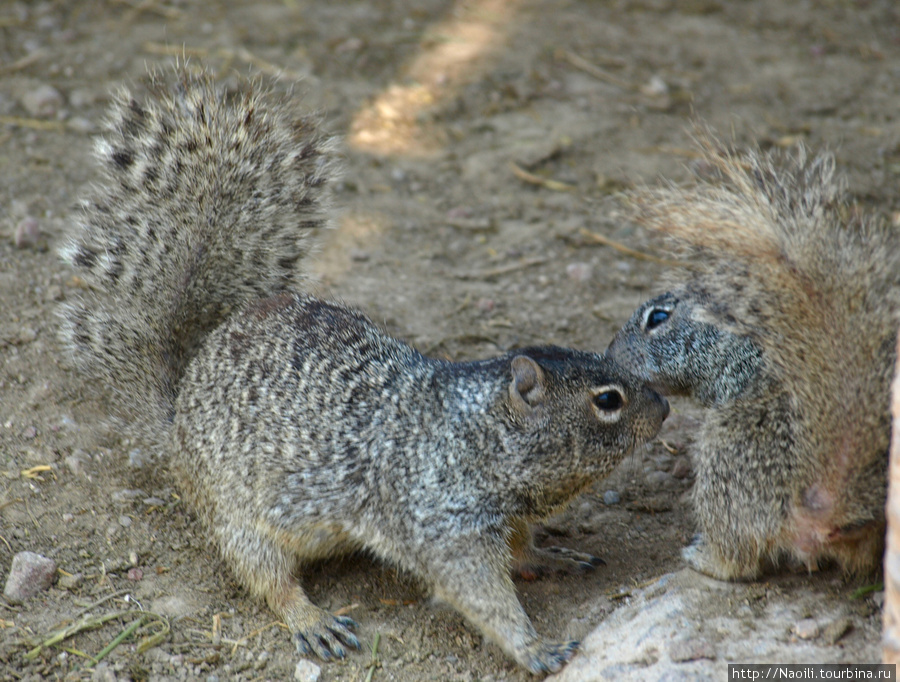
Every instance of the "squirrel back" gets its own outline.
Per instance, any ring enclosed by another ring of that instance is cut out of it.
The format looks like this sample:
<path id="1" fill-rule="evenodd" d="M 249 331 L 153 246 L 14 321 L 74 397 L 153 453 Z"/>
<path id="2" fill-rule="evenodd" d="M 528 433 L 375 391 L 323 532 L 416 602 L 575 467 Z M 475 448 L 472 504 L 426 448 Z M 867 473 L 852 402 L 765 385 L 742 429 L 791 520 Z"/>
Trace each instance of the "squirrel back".
<path id="1" fill-rule="evenodd" d="M 331 659 L 360 646 L 351 620 L 313 605 L 297 580 L 303 564 L 361 548 L 414 574 L 523 666 L 536 673 L 559 669 L 576 652 L 578 642 L 541 639 L 515 595 L 510 568 L 533 574 L 540 568 L 587 568 L 597 559 L 571 550 L 535 549 L 528 524 L 552 514 L 609 472 L 636 447 L 655 436 L 668 413 L 668 403 L 641 380 L 601 354 L 554 347 L 526 348 L 478 362 L 456 363 L 430 358 L 388 335 L 360 313 L 304 293 L 298 263 L 327 219 L 323 192 L 333 167 L 330 141 L 319 135 L 314 120 L 291 117 L 288 105 L 263 94 L 257 81 L 235 96 L 224 95 L 209 76 L 182 73 L 173 92 L 156 76 L 143 104 L 124 93 L 115 100 L 106 138 L 98 147 L 107 172 L 65 253 L 91 289 L 65 311 L 66 335 L 77 357 L 130 400 L 131 411 L 154 425 L 150 434 L 166 446 L 170 467 L 183 494 L 235 575 L 288 625 L 299 652 Z M 147 395 L 155 397 L 158 409 L 147 409 Z"/>
<path id="2" fill-rule="evenodd" d="M 60 252 L 85 283 L 85 295 L 63 309 L 63 337 L 79 364 L 114 387 L 140 412 L 146 412 L 148 395 L 156 397 L 159 415 L 170 418 L 181 375 L 206 335 L 246 302 L 300 286 L 305 274 L 299 263 L 315 245 L 317 235 L 329 222 L 324 186 L 334 172 L 334 141 L 320 134 L 316 117 L 292 115 L 290 107 L 255 82 L 233 93 L 216 86 L 210 74 L 178 68 L 178 87 L 170 88 L 163 73 L 150 72 L 147 97 L 140 101 L 124 88 L 117 93 L 95 151 L 104 173 L 100 185 L 83 204 L 80 222 Z"/>
<path id="3" fill-rule="evenodd" d="M 833 155 L 823 154 L 810 158 L 802 147 L 794 155 L 726 152 L 710 134 L 701 135 L 702 164 L 714 172 L 693 187 L 642 190 L 630 196 L 637 221 L 664 238 L 674 256 L 684 261 L 688 273 L 674 276 L 670 291 L 643 304 L 611 343 L 609 354 L 667 394 L 691 396 L 709 409 L 695 447 L 694 507 L 703 538 L 687 555 L 700 570 L 725 578 L 755 576 L 762 560 L 788 554 L 814 567 L 820 559 L 835 558 L 849 571 L 867 571 L 877 564 L 883 521 L 886 461 L 889 436 L 888 399 L 900 305 L 900 240 L 896 229 L 873 217 L 866 217 L 845 199 L 845 182 L 836 176 Z"/>

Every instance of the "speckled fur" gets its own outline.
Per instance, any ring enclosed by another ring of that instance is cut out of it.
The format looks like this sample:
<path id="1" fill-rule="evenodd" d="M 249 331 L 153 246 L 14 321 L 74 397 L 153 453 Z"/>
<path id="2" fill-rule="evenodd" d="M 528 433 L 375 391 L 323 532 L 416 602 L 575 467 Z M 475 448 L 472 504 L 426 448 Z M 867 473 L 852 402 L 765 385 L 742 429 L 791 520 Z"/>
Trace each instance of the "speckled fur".
<path id="1" fill-rule="evenodd" d="M 889 424 L 889 384 L 893 371 L 900 277 L 900 243 L 896 229 L 874 218 L 865 218 L 844 199 L 844 183 L 835 177 L 833 156 L 824 154 L 809 159 L 802 148 L 793 157 L 752 152 L 739 155 L 724 152 L 713 136 L 701 134 L 702 165 L 714 172 L 695 187 L 645 190 L 630 196 L 639 222 L 666 237 L 673 253 L 688 265 L 687 275 L 676 276 L 670 291 L 643 304 L 614 339 L 608 354 L 667 394 L 691 396 L 708 409 L 692 453 L 696 471 L 693 504 L 701 534 L 684 555 L 695 568 L 724 580 L 756 577 L 766 562 L 790 557 L 813 569 L 823 560 L 834 559 L 849 572 L 869 572 L 878 565 L 882 550 Z"/>
<path id="2" fill-rule="evenodd" d="M 125 93 L 116 100 L 107 137 L 98 150 L 108 169 L 105 185 L 90 202 L 65 254 L 95 289 L 65 311 L 66 336 L 78 360 L 132 400 L 133 412 L 152 395 L 159 409 L 145 412 L 149 430 L 168 446 L 171 465 L 182 491 L 238 578 L 288 624 L 300 652 L 330 659 L 359 646 L 351 619 L 327 613 L 310 602 L 296 580 L 305 563 L 361 548 L 418 576 L 519 663 L 535 673 L 559 669 L 577 648 L 577 643 L 541 640 L 516 598 L 509 572 L 515 562 L 530 565 L 543 557 L 532 545 L 527 524 L 557 511 L 610 470 L 634 448 L 656 434 L 669 409 L 665 400 L 604 356 L 554 347 L 528 348 L 480 362 L 454 363 L 431 359 L 385 334 L 360 313 L 304 294 L 296 264 L 309 248 L 307 234 L 325 226 L 321 195 L 331 167 L 330 146 L 307 120 L 292 121 L 288 106 L 254 91 L 225 99 L 208 77 L 180 73 L 180 85 L 170 93 L 155 77 L 148 102 L 138 103 Z M 587 555 L 575 554 L 549 562 L 584 565 Z"/>

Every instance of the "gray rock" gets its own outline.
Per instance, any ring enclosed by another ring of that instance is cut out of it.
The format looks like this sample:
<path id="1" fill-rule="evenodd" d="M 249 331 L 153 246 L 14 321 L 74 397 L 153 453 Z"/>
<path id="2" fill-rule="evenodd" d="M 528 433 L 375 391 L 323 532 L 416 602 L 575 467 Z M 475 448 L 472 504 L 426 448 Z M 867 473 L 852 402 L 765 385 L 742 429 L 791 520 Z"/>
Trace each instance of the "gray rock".
<path id="1" fill-rule="evenodd" d="M 55 88 L 49 85 L 42 85 L 24 94 L 20 101 L 21 104 L 29 114 L 36 117 L 49 118 L 53 117 L 64 102 L 62 94 Z"/>
<path id="2" fill-rule="evenodd" d="M 22 249 L 35 247 L 39 242 L 41 235 L 40 225 L 36 218 L 30 216 L 23 219 L 16 225 L 14 237 L 14 243 L 17 248 Z"/>
<path id="3" fill-rule="evenodd" d="M 4 590 L 5 597 L 12 603 L 20 603 L 50 587 L 56 575 L 57 565 L 53 560 L 32 552 L 26 551 L 16 554 L 13 558 Z"/>
<path id="4" fill-rule="evenodd" d="M 774 661 L 789 663 L 812 661 L 823 663 L 850 663 L 862 660 L 880 660 L 879 624 L 854 615 L 853 606 L 841 595 L 834 595 L 831 586 L 813 578 L 806 585 L 787 578 L 788 590 L 772 589 L 758 583 L 731 583 L 715 580 L 688 569 L 664 576 L 648 587 L 635 592 L 628 602 L 610 615 L 583 639 L 579 654 L 559 673 L 548 678 L 546 682 L 599 682 L 609 680 L 715 680 L 728 678 L 728 662 L 767 663 Z M 833 646 L 825 637 L 801 638 L 798 631 L 808 634 L 825 622 L 837 622 L 835 632 L 852 627 L 864 630 L 843 646 Z M 777 576 L 769 579 L 765 585 L 779 582 Z M 808 613 L 816 613 L 816 620 L 806 618 Z M 591 604 L 584 607 L 590 613 Z"/>
<path id="5" fill-rule="evenodd" d="M 604 504 L 609 505 L 614 505 L 620 503 L 620 495 L 617 491 L 613 490 L 606 490 L 603 495 L 603 500 Z"/>
<path id="6" fill-rule="evenodd" d="M 302 659 L 297 664 L 294 671 L 294 678 L 295 682 L 317 682 L 321 674 L 321 668 L 314 663 L 306 659 Z"/>

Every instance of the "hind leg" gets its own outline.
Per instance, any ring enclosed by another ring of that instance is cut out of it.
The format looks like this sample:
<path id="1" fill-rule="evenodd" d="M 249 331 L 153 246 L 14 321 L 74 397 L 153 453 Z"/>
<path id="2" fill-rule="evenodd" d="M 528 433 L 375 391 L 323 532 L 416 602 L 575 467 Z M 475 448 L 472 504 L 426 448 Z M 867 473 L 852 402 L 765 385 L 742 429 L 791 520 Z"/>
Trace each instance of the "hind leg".
<path id="1" fill-rule="evenodd" d="M 343 658 L 347 652 L 346 646 L 359 650 L 360 644 L 353 631 L 357 626 L 353 619 L 334 615 L 316 606 L 310 601 L 294 576 L 293 571 L 297 563 L 296 554 L 288 547 L 278 543 L 276 539 L 253 528 L 228 526 L 217 533 L 222 554 L 238 578 L 255 596 L 264 598 L 271 609 L 289 628 L 299 652 L 304 655 L 315 654 L 322 659 Z"/>

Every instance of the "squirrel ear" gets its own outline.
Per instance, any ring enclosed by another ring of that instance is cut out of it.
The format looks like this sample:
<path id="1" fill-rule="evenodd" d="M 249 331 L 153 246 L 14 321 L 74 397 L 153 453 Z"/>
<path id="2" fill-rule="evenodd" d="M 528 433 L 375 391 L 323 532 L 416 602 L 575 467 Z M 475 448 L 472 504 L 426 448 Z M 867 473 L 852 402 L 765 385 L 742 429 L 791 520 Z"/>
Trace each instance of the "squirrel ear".
<path id="1" fill-rule="evenodd" d="M 529 414 L 543 403 L 545 398 L 544 377 L 543 371 L 534 360 L 526 356 L 519 355 L 514 358 L 511 363 L 512 380 L 509 387 L 509 391 L 513 406 L 519 411 L 525 414 Z"/>

